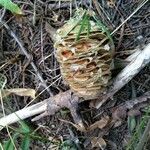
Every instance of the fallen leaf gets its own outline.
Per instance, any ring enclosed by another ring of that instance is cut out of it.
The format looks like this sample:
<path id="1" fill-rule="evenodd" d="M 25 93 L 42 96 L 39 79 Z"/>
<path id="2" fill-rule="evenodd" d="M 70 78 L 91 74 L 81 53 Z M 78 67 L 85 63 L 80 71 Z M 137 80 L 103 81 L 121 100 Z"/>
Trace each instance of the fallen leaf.
<path id="1" fill-rule="evenodd" d="M 91 130 L 89 131 L 96 129 L 96 128 L 103 129 L 108 123 L 110 119 L 109 116 L 105 116 L 100 119 L 102 120 L 97 121 L 88 128 L 88 130 Z"/>
<path id="2" fill-rule="evenodd" d="M 101 150 L 104 150 L 106 147 L 106 143 L 104 139 L 100 137 L 95 137 L 91 140 L 92 148 L 101 148 Z"/>
<path id="3" fill-rule="evenodd" d="M 20 96 L 29 96 L 33 98 L 35 98 L 35 93 L 37 92 L 33 89 L 27 88 L 29 89 L 23 88 L 15 88 L 13 89 L 7 89 L 1 90 L 0 95 L 1 98 L 3 98 L 10 95 L 11 94 L 19 95 Z"/>

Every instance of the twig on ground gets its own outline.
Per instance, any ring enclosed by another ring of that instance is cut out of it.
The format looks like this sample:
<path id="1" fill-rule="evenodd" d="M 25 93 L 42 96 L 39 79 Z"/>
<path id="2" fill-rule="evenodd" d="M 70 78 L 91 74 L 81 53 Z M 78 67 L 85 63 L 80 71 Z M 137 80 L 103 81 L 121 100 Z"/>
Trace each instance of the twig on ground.
<path id="1" fill-rule="evenodd" d="M 20 110 L 7 116 L 0 119 L 0 130 L 4 128 L 3 127 L 7 126 L 8 125 L 12 124 L 19 121 L 20 120 L 22 120 L 32 116 L 36 115 L 45 111 L 46 111 L 47 107 L 47 101 L 49 100 L 45 100 L 41 102 L 28 107 Z"/>
<path id="2" fill-rule="evenodd" d="M 144 68 L 150 61 L 150 42 L 142 51 L 138 54 L 136 58 L 135 58 L 135 54 L 133 52 L 134 57 L 135 59 L 132 60 L 117 76 L 113 82 L 112 86 L 110 87 L 106 93 L 106 94 L 101 95 L 100 99 L 95 101 L 96 102 L 92 102 L 92 105 L 97 108 L 97 109 L 101 107 L 102 104 L 108 100 L 108 98 L 112 98 L 115 93 L 117 92 L 125 85 L 136 75 L 140 72 L 140 70 Z M 132 58 L 131 56 L 130 58 Z"/>
<path id="3" fill-rule="evenodd" d="M 48 4 L 48 8 L 54 10 L 60 9 L 61 8 L 62 9 L 70 7 L 70 2 L 65 1 L 67 2 L 63 3 L 61 3 L 61 5 L 58 3 L 52 4 Z M 87 5 L 90 5 L 90 1 L 81 1 L 83 2 L 79 1 L 80 2 L 73 1 L 75 2 L 71 1 L 73 9 L 74 8 L 78 6 L 83 5 L 88 8 L 89 6 Z"/>
<path id="4" fill-rule="evenodd" d="M 142 96 L 134 98 L 130 100 L 125 101 L 127 102 L 122 103 L 118 106 L 116 107 L 122 107 L 129 110 L 134 109 L 135 106 L 137 109 L 140 109 L 148 105 L 146 104 L 149 103 L 150 99 L 150 91 L 147 92 L 142 95 Z"/>
<path id="5" fill-rule="evenodd" d="M 4 128 L 6 126 L 14 123 L 19 121 L 39 114 L 40 115 L 36 117 L 31 120 L 34 121 L 38 120 L 43 117 L 49 115 L 53 115 L 62 108 L 66 107 L 67 108 L 71 111 L 71 114 L 76 124 L 75 127 L 80 130 L 82 131 L 86 131 L 86 129 L 85 129 L 81 118 L 77 111 L 78 111 L 78 103 L 80 103 L 80 102 L 79 98 L 75 95 L 69 90 L 68 91 L 61 93 L 55 96 L 38 103 L 28 107 L 20 110 L 2 118 L 0 118 L 0 130 Z M 120 105 L 115 107 L 114 109 L 116 110 L 120 109 L 121 111 L 122 107 L 126 112 L 127 108 L 129 110 L 134 108 L 135 107 L 142 108 L 146 106 L 150 99 L 150 92 L 148 92 L 146 93 L 140 97 L 134 99 L 121 104 Z M 113 123 L 115 123 L 114 121 Z"/>
<path id="6" fill-rule="evenodd" d="M 98 13 L 98 15 L 108 23 L 111 29 L 113 29 L 113 25 L 114 26 L 111 22 L 110 24 L 110 20 L 105 13 L 105 16 L 104 14 L 101 10 L 100 7 L 101 9 L 100 3 L 96 0 L 92 0 L 95 7 Z"/>
<path id="7" fill-rule="evenodd" d="M 119 27 L 122 27 L 129 19 L 143 7 L 149 0 L 144 0 L 146 1 L 143 1 L 139 7 L 128 17 L 114 30 L 111 34 L 112 35 L 117 31 L 119 31 L 117 30 L 121 28 Z"/>
<path id="8" fill-rule="evenodd" d="M 1 126 L 5 126 L 16 122 L 20 120 L 21 119 L 25 119 L 32 116 L 40 114 L 40 116 L 34 119 L 35 120 L 36 120 L 46 115 L 50 114 L 52 115 L 53 114 L 60 109 L 64 107 L 65 107 L 69 108 L 73 117 L 75 121 L 75 123 L 80 124 L 81 124 L 82 127 L 82 121 L 80 117 L 77 113 L 78 102 L 79 103 L 80 102 L 76 96 L 70 92 L 70 90 L 63 93 L 59 93 L 59 94 L 44 101 L 28 107 L 18 111 L 0 119 L 0 124 Z M 130 64 L 117 76 L 111 89 L 108 90 L 108 93 L 104 94 L 102 98 L 103 98 L 102 101 L 95 101 L 97 102 L 95 106 L 98 108 L 110 97 L 111 97 L 120 89 L 127 83 L 144 67 L 150 62 L 150 44 L 148 44 L 137 56 L 136 58 L 132 60 Z M 127 101 L 127 109 L 128 108 L 130 104 L 129 105 Z M 132 55 L 136 56 L 133 54 L 132 54 Z M 40 113 L 45 113 L 43 114 Z"/>
<path id="9" fill-rule="evenodd" d="M 34 121 L 38 120 L 43 117 L 49 115 L 53 115 L 59 110 L 62 108 L 67 108 L 69 109 L 74 120 L 76 124 L 79 129 L 84 130 L 84 126 L 80 117 L 80 116 L 77 111 L 78 111 L 78 108 L 79 98 L 75 95 L 69 90 L 68 91 L 61 93 L 60 93 L 55 96 L 33 105 L 26 108 L 24 108 L 18 111 L 0 119 L 0 129 L 2 129 L 6 126 L 14 123 L 32 116 L 40 114 L 40 115 L 32 119 L 32 121 Z"/>
<path id="10" fill-rule="evenodd" d="M 0 19 L 0 23 L 2 23 L 5 28 L 10 32 L 10 34 L 18 44 L 21 50 L 27 58 L 28 59 L 30 60 L 31 58 L 31 56 L 26 50 L 23 46 L 21 41 L 20 41 L 16 35 L 10 28 L 6 23 L 1 20 Z M 40 73 L 38 69 L 34 63 L 33 62 L 32 60 L 31 63 L 30 63 L 34 70 L 37 76 L 41 82 L 43 87 L 46 88 L 46 89 L 50 95 L 51 96 L 53 96 L 53 94 L 49 88 L 48 87 L 46 83 Z"/>

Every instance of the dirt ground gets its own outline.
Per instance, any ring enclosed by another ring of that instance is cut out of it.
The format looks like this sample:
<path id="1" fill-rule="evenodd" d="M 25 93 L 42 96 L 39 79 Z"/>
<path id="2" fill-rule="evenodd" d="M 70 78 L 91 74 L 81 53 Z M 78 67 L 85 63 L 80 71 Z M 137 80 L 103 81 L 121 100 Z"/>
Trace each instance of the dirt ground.
<path id="1" fill-rule="evenodd" d="M 8 11 L 5 12 L 3 19 L 20 40 L 23 46 L 30 54 L 31 58 L 27 59 L 16 42 L 10 35 L 9 31 L 1 24 L 0 33 L 0 73 L 7 78 L 7 83 L 5 88 L 34 88 L 38 94 L 44 89 L 40 81 L 31 65 L 31 61 L 36 65 L 43 78 L 50 87 L 53 95 L 55 95 L 62 91 L 66 91 L 69 87 L 65 85 L 61 76 L 58 63 L 55 57 L 55 51 L 53 47 L 53 42 L 45 26 L 47 22 L 56 29 L 62 26 L 70 17 L 70 3 L 62 1 L 59 6 L 59 2 L 48 0 L 24 0 L 20 1 L 14 0 L 20 6 L 24 13 L 22 17 L 14 15 Z M 38 140 L 31 140 L 30 149 L 44 150 L 45 149 L 53 150 L 52 146 L 56 146 L 55 149 L 66 149 L 64 148 L 60 148 L 59 140 L 61 144 L 66 142 L 64 141 L 74 142 L 76 149 L 100 149 L 100 147 L 92 148 L 90 143 L 92 138 L 97 136 L 103 132 L 99 129 L 86 133 L 78 131 L 68 122 L 73 122 L 71 115 L 67 109 L 61 109 L 59 112 L 52 116 L 48 116 L 35 122 L 31 122 L 31 118 L 24 120 L 35 130 L 37 129 L 38 134 L 52 142 L 45 142 Z M 133 50 L 137 47 L 141 47 L 150 42 L 150 2 L 148 2 L 138 11 L 118 30 L 112 35 L 115 45 L 115 58 L 123 59 L 127 57 L 127 53 Z M 77 1 L 77 7 L 90 8 L 94 10 L 105 25 L 112 31 L 114 30 L 139 7 L 143 0 L 99 0 L 100 10 L 100 14 L 94 4 L 90 5 L 90 1 L 83 1 L 81 5 L 81 1 Z M 150 68 L 148 64 L 136 77 L 118 92 L 114 96 L 114 101 L 107 104 L 103 109 L 109 114 L 109 106 L 114 106 L 133 98 L 141 95 L 150 90 Z M 103 137 L 107 143 L 106 150 L 123 150 L 134 133 L 130 133 L 128 126 L 128 119 L 126 118 L 121 125 L 115 128 L 111 128 Z M 26 106 L 32 99 L 28 97 L 20 97 L 12 95 L 3 102 L 6 109 L 6 114 L 19 110 Z M 100 116 L 101 110 L 92 109 L 88 106 L 88 102 L 84 102 L 80 104 L 80 111 L 82 116 L 86 122 L 91 124 L 99 120 Z M 48 92 L 46 90 L 38 96 L 34 103 L 44 100 L 50 96 Z M 0 134 L 0 141 L 1 141 L 10 137 L 5 129 Z M 76 8 L 76 4 L 72 3 L 72 14 Z M 142 117 L 143 112 L 140 116 L 136 117 L 136 122 L 138 122 Z M 115 70 L 113 76 L 114 76 L 121 70 Z M 0 11 L 2 15 L 3 10 L 1 7 Z M 0 115 L 2 111 L 0 107 Z M 18 125 L 14 124 L 15 128 Z M 70 148 L 65 148 L 69 150 Z"/>

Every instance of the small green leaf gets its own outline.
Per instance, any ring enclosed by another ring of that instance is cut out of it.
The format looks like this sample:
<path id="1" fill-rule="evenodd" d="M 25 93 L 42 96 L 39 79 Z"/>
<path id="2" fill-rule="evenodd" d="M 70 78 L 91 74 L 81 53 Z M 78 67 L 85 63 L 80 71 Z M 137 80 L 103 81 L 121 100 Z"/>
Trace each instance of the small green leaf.
<path id="1" fill-rule="evenodd" d="M 22 141 L 21 148 L 23 150 L 29 150 L 30 142 L 30 137 L 28 135 L 24 137 Z"/>
<path id="2" fill-rule="evenodd" d="M 19 7 L 17 6 L 19 5 L 17 5 L 10 0 L 0 0 L 0 6 L 1 4 L 4 8 L 9 10 L 13 13 L 17 14 L 22 15 L 23 13 Z"/>
<path id="3" fill-rule="evenodd" d="M 81 26 L 77 35 L 76 40 L 76 41 L 80 39 L 80 35 L 83 30 L 84 30 L 86 22 L 87 22 L 87 19 L 88 15 L 87 17 L 86 12 L 83 16 L 83 19 L 81 21 Z"/>
<path id="4" fill-rule="evenodd" d="M 87 35 L 89 39 L 89 36 L 91 28 L 90 20 L 90 16 L 88 16 L 87 21 Z"/>
<path id="5" fill-rule="evenodd" d="M 3 145 L 4 149 L 5 150 L 14 150 L 14 146 L 10 138 L 9 140 L 4 142 L 4 147 Z M 14 143 L 17 143 L 15 142 L 19 135 L 17 132 L 16 134 L 14 134 L 12 138 Z"/>
<path id="6" fill-rule="evenodd" d="M 27 134 L 31 132 L 30 127 L 23 121 L 18 122 L 20 123 L 20 132 L 21 132 L 25 134 Z"/>
<path id="7" fill-rule="evenodd" d="M 114 48 L 114 43 L 110 33 L 104 24 L 95 16 L 93 16 L 94 19 L 101 30 L 107 34 L 107 36 L 113 45 Z"/>
<path id="8" fill-rule="evenodd" d="M 67 140 L 63 142 L 60 147 L 60 150 L 78 150 L 78 149 L 74 142 L 70 140 Z"/>
<path id="9" fill-rule="evenodd" d="M 134 116 L 131 117 L 130 115 L 128 118 L 128 127 L 131 133 L 132 133 L 136 126 L 136 121 Z"/>

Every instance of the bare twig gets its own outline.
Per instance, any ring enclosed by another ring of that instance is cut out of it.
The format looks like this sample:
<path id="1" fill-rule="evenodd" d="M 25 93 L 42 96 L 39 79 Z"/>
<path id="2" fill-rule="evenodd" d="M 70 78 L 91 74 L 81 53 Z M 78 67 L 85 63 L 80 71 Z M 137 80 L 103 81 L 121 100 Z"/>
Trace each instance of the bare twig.
<path id="1" fill-rule="evenodd" d="M 69 2 L 66 1 L 65 3 L 61 3 L 61 5 L 58 3 L 53 4 L 49 4 L 48 7 L 49 9 L 56 10 L 62 8 L 60 9 L 64 8 L 62 9 L 70 7 L 70 2 L 72 3 L 72 7 L 74 8 L 78 8 L 76 7 L 82 5 L 83 7 L 83 5 L 88 8 L 90 4 L 90 1 L 86 0 L 86 1 L 67 1 Z"/>
<path id="2" fill-rule="evenodd" d="M 110 87 L 106 93 L 107 94 L 103 94 L 99 100 L 96 100 L 94 104 L 92 104 L 93 106 L 97 108 L 101 107 L 102 104 L 108 100 L 108 98 L 112 98 L 114 94 L 118 91 L 126 84 L 137 74 L 141 71 L 140 70 L 144 68 L 150 61 L 150 42 L 137 56 L 135 59 L 135 54 L 133 53 L 135 60 L 134 58 L 118 75 L 113 82 L 112 86 Z M 131 56 L 130 58 L 132 58 Z"/>
<path id="3" fill-rule="evenodd" d="M 139 109 L 143 108 L 144 107 L 148 105 L 146 104 L 150 102 L 150 91 L 147 92 L 142 95 L 142 96 L 134 98 L 130 100 L 127 100 L 127 101 L 123 103 L 116 107 L 121 107 L 124 106 L 122 107 L 129 110 L 134 108 L 135 107 Z"/>
<path id="4" fill-rule="evenodd" d="M 21 50 L 27 58 L 28 59 L 30 60 L 31 58 L 31 56 L 26 50 L 23 46 L 21 41 L 20 41 L 16 35 L 10 28 L 6 23 L 0 20 L 0 21 L 3 25 L 10 33 L 10 34 L 18 44 Z M 48 87 L 46 83 L 40 73 L 36 66 L 33 62 L 31 62 L 31 66 L 32 66 L 37 76 L 41 82 L 43 87 L 46 88 L 46 89 L 50 95 L 51 96 L 53 96 L 53 94 L 49 88 Z"/>
<path id="5" fill-rule="evenodd" d="M 19 121 L 20 120 L 22 120 L 29 117 L 33 116 L 37 114 L 39 114 L 45 111 L 46 111 L 47 107 L 47 101 L 49 100 L 45 100 L 41 102 L 28 107 L 20 110 L 7 116 L 0 119 L 0 129 L 4 129 L 2 128 L 10 124 L 12 124 Z"/>
<path id="6" fill-rule="evenodd" d="M 80 117 L 80 116 L 77 111 L 78 110 L 78 106 L 79 100 L 77 96 L 73 94 L 69 89 L 68 91 L 61 93 L 60 93 L 55 96 L 33 105 L 26 108 L 24 108 L 16 112 L 4 117 L 0 119 L 0 129 L 2 129 L 6 126 L 19 121 L 20 120 L 22 120 L 32 116 L 40 114 L 40 115 L 31 120 L 34 121 L 38 120 L 41 118 L 48 115 L 53 115 L 60 109 L 65 107 L 69 109 L 74 120 L 77 126 L 78 127 L 82 130 L 84 130 L 84 126 Z"/>

